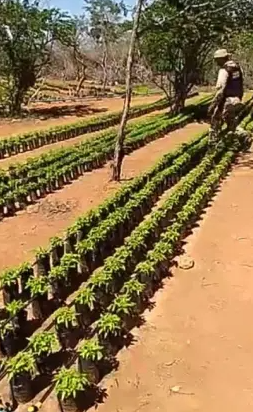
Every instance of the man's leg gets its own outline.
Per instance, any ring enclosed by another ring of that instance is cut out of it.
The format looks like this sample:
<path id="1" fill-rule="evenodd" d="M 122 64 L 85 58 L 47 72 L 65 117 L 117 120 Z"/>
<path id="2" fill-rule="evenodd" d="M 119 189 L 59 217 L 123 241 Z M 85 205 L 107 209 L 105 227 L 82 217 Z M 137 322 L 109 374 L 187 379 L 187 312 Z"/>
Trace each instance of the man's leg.
<path id="1" fill-rule="evenodd" d="M 222 116 L 227 125 L 228 132 L 235 132 L 236 128 L 236 120 L 237 108 L 238 106 L 236 102 L 234 102 L 231 98 L 227 98 L 225 102 L 223 111 Z"/>
<path id="2" fill-rule="evenodd" d="M 222 114 L 221 110 L 217 107 L 214 112 L 211 118 L 209 133 L 209 140 L 211 145 L 212 145 L 218 142 L 218 137 L 221 130 L 222 124 Z"/>
<path id="3" fill-rule="evenodd" d="M 237 116 L 242 108 L 243 108 L 243 104 L 241 103 L 239 99 L 234 98 L 234 100 L 231 98 L 225 102 L 224 108 L 223 117 L 227 124 L 229 135 L 236 135 L 236 136 L 242 143 L 246 150 L 247 149 L 251 146 L 252 140 L 251 134 L 240 126 L 237 126 Z"/>

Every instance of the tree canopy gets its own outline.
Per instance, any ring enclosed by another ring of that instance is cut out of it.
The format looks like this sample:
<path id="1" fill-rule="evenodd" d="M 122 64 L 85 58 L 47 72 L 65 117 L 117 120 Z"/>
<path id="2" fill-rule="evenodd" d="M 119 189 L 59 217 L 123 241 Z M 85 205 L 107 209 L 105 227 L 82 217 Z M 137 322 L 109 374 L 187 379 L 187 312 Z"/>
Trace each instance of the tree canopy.
<path id="1" fill-rule="evenodd" d="M 90 78 L 102 85 L 102 93 L 108 85 L 124 84 L 127 57 L 133 23 L 129 10 L 122 0 L 83 0 L 83 14 L 73 19 L 67 14 L 55 8 L 42 8 L 40 0 L 5 0 L 0 3 L 0 97 L 11 114 L 20 113 L 22 103 L 26 101 L 31 89 L 38 86 L 38 79 L 46 74 L 61 75 L 62 79 L 76 80 L 75 93 L 80 95 L 85 79 Z M 154 81 L 167 95 L 176 94 L 175 110 L 179 110 L 183 107 L 187 92 L 196 84 L 202 83 L 204 78 L 213 83 L 214 73 L 208 65 L 215 47 L 226 47 L 241 59 L 246 73 L 247 85 L 251 86 L 253 74 L 251 67 L 253 37 L 252 33 L 253 21 L 253 0 L 154 0 L 144 2 L 138 32 L 138 41 L 134 50 L 133 80 L 144 82 Z"/>
<path id="2" fill-rule="evenodd" d="M 0 46 L 1 60 L 0 64 L 1 76 L 7 83 L 8 103 L 9 109 L 11 114 L 19 113 L 25 94 L 35 83 L 38 76 L 50 60 L 50 54 L 55 41 L 59 41 L 63 43 L 67 43 L 73 30 L 73 22 L 67 14 L 61 12 L 57 9 L 39 9 L 39 1 L 19 0 L 6 0 L 0 4 Z"/>
<path id="3" fill-rule="evenodd" d="M 230 3 L 226 0 L 214 0 L 205 2 L 200 0 L 155 0 L 143 13 L 139 34 L 142 53 L 155 76 L 160 75 L 160 85 L 167 94 L 176 93 L 177 99 L 175 109 L 179 111 L 184 104 L 186 95 L 190 90 L 201 78 L 207 59 L 214 47 L 220 47 L 237 33 L 246 29 L 252 30 L 253 23 L 253 2 L 249 0 L 236 0 Z"/>
<path id="4" fill-rule="evenodd" d="M 85 5 L 84 9 L 88 17 L 87 21 L 88 31 L 89 34 L 102 49 L 102 58 L 100 63 L 103 70 L 103 87 L 105 90 L 108 80 L 108 56 L 110 51 L 110 47 L 116 42 L 124 31 L 124 27 L 122 24 L 122 17 L 127 16 L 127 9 L 123 1 L 118 2 L 114 0 L 84 0 Z"/>

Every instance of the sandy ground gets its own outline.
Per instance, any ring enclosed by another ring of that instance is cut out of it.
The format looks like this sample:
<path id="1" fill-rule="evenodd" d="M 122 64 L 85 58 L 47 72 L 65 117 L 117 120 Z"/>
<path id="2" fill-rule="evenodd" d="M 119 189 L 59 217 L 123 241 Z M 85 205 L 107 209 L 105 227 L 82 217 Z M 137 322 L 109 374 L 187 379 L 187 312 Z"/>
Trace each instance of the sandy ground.
<path id="1" fill-rule="evenodd" d="M 249 322 L 253 307 L 252 249 L 253 245 L 253 217 L 252 213 L 253 193 L 252 179 L 253 150 L 248 154 L 244 155 L 224 182 L 208 209 L 203 213 L 198 226 L 186 240 L 185 253 L 193 258 L 195 265 L 191 270 L 172 269 L 172 277 L 165 280 L 163 288 L 158 291 L 153 300 L 154 308 L 144 314 L 145 324 L 140 328 L 133 331 L 135 340 L 132 346 L 121 351 L 118 356 L 119 369 L 104 379 L 102 386 L 106 391 L 107 396 L 98 407 L 89 409 L 90 412 L 163 412 L 171 410 L 175 412 L 214 412 L 226 410 L 233 412 L 243 411 L 251 412 L 253 404 L 252 386 L 253 382 L 252 368 L 253 348 L 253 337 Z M 42 406 L 42 411 L 57 410 L 55 395 L 51 395 Z M 19 412 L 25 412 L 20 407 Z"/>
<path id="2" fill-rule="evenodd" d="M 164 287 L 156 295 L 154 300 L 155 308 L 150 312 L 145 314 L 146 323 L 141 329 L 133 331 L 137 342 L 130 348 L 122 351 L 119 355 L 120 366 L 118 371 L 108 377 L 103 383 L 109 397 L 96 410 L 100 412 L 147 412 L 162 411 L 185 412 L 196 411 L 215 412 L 225 410 L 232 412 L 251 412 L 253 405 L 253 377 L 252 373 L 253 345 L 253 336 L 249 322 L 253 311 L 253 279 L 252 275 L 253 261 L 252 253 L 253 243 L 253 216 L 252 212 L 253 196 L 253 152 L 243 157 L 223 184 L 211 207 L 203 215 L 199 226 L 187 240 L 185 251 L 194 259 L 195 265 L 193 269 L 187 271 L 173 269 L 173 278 L 165 280 Z"/>
<path id="3" fill-rule="evenodd" d="M 192 269 L 186 271 L 176 268 L 171 269 L 173 277 L 164 281 L 163 288 L 155 294 L 153 310 L 145 313 L 145 324 L 140 328 L 133 331 L 135 341 L 133 345 L 121 351 L 118 356 L 120 364 L 119 369 L 103 380 L 102 385 L 106 390 L 108 396 L 96 409 L 92 408 L 89 412 L 154 412 L 163 411 L 185 412 L 196 411 L 215 412 L 225 410 L 251 412 L 253 404 L 252 376 L 253 338 L 249 322 L 253 307 L 253 280 L 252 276 L 253 260 L 251 253 L 253 245 L 253 216 L 252 212 L 253 196 L 252 178 L 253 174 L 253 150 L 248 154 L 244 155 L 224 182 L 209 208 L 203 214 L 198 226 L 186 240 L 185 252 L 193 258 L 195 265 Z M 142 151 L 144 159 L 146 147 L 130 155 L 126 161 L 125 175 L 132 176 L 133 166 Z M 57 409 L 54 396 L 50 396 L 41 409 L 44 412 Z M 152 151 L 150 146 L 148 153 L 152 157 L 154 152 L 163 150 L 154 146 Z M 167 137 L 151 144 L 166 143 Z M 172 133 L 179 135 L 187 129 Z M 24 412 L 24 407 L 17 410 Z"/>
<path id="4" fill-rule="evenodd" d="M 122 109 L 124 100 L 121 98 L 106 98 L 98 100 L 91 100 L 83 101 L 83 107 L 76 110 L 73 108 L 74 104 L 69 103 L 68 105 L 70 109 L 68 114 L 68 110 L 61 111 L 60 108 L 64 105 L 60 103 L 51 105 L 48 103 L 40 106 L 46 108 L 54 106 L 58 109 L 54 117 L 49 117 L 42 114 L 39 118 L 32 118 L 19 120 L 15 119 L 11 121 L 7 120 L 0 120 L 0 138 L 15 134 L 22 133 L 49 128 L 55 126 L 68 124 L 76 122 L 85 118 L 86 119 L 102 114 L 118 111 Z M 132 102 L 132 106 L 153 103 L 162 97 L 162 95 L 151 95 L 153 96 L 133 97 Z"/>

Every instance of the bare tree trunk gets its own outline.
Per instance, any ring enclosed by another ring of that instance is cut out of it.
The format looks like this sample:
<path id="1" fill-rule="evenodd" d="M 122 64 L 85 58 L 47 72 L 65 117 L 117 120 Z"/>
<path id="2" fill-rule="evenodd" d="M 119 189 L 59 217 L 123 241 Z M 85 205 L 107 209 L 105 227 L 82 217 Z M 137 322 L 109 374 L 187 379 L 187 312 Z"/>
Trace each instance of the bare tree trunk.
<path id="1" fill-rule="evenodd" d="M 41 90 L 45 82 L 46 78 L 44 77 L 35 91 L 29 98 L 26 104 L 27 104 L 28 107 L 29 105 L 33 99 L 35 99 Z"/>
<path id="2" fill-rule="evenodd" d="M 185 107 L 185 102 L 188 94 L 191 90 L 194 84 L 195 83 L 189 80 L 189 76 L 186 75 L 186 73 L 182 73 L 179 77 L 175 76 L 174 86 L 174 90 L 175 94 L 174 103 L 172 109 L 172 113 L 177 114 L 181 112 Z"/>
<path id="3" fill-rule="evenodd" d="M 86 67 L 87 66 L 83 67 L 83 71 L 81 77 L 80 76 L 79 80 L 76 90 L 76 94 L 79 98 L 80 92 L 81 90 L 84 82 L 86 78 Z"/>
<path id="4" fill-rule="evenodd" d="M 187 85 L 181 80 L 175 79 L 174 87 L 175 91 L 175 96 L 172 108 L 172 113 L 174 114 L 178 114 L 183 110 L 185 106 L 185 102 L 187 95 Z"/>
<path id="5" fill-rule="evenodd" d="M 77 66 L 77 72 L 78 84 L 76 88 L 76 95 L 79 96 L 81 89 L 86 78 L 86 71 L 87 67 L 86 63 L 87 59 L 81 52 L 81 51 L 76 48 L 74 50 L 74 59 L 76 60 Z"/>
<path id="6" fill-rule="evenodd" d="M 104 47 L 103 54 L 102 65 L 103 71 L 103 75 L 102 92 L 104 95 L 106 87 L 107 86 L 108 76 L 108 46 L 107 41 L 105 38 L 103 41 L 103 49 Z"/>
<path id="7" fill-rule="evenodd" d="M 103 60 L 103 78 L 102 87 L 102 91 L 104 94 L 107 84 L 108 77 L 107 72 L 107 56 L 105 52 Z"/>
<path id="8" fill-rule="evenodd" d="M 185 106 L 185 101 L 186 99 L 185 94 L 180 92 L 175 96 L 175 100 L 174 100 L 171 112 L 175 115 L 181 113 Z"/>
<path id="9" fill-rule="evenodd" d="M 114 159 L 112 167 L 112 179 L 116 181 L 120 180 L 121 171 L 122 163 L 124 156 L 124 147 L 123 147 L 125 135 L 125 129 L 127 121 L 131 100 L 132 92 L 132 71 L 135 45 L 139 23 L 142 7 L 145 0 L 137 0 L 136 10 L 132 32 L 131 37 L 128 54 L 126 69 L 126 92 L 123 109 L 121 120 L 116 141 L 114 155 Z"/>
<path id="10" fill-rule="evenodd" d="M 172 87 L 170 82 L 168 88 L 166 84 L 165 86 L 163 79 L 163 75 L 161 75 L 160 78 L 160 82 L 159 82 L 154 75 L 152 78 L 152 82 L 165 93 L 166 98 L 170 103 L 172 100 Z"/>
<path id="11" fill-rule="evenodd" d="M 11 101 L 9 105 L 9 112 L 11 116 L 20 116 L 22 109 L 22 104 L 24 96 L 24 91 L 22 90 L 15 89 L 13 92 Z"/>

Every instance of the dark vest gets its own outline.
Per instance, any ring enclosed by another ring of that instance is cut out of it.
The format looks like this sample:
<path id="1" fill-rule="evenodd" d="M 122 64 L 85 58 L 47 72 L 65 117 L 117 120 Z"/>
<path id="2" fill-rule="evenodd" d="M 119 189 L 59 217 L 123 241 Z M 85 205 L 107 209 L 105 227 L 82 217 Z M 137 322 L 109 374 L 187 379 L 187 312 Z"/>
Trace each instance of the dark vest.
<path id="1" fill-rule="evenodd" d="M 241 69 L 239 65 L 236 67 L 232 67 L 227 70 L 229 75 L 224 93 L 226 98 L 227 97 L 237 97 L 241 99 L 242 99 L 243 95 L 243 74 Z"/>

